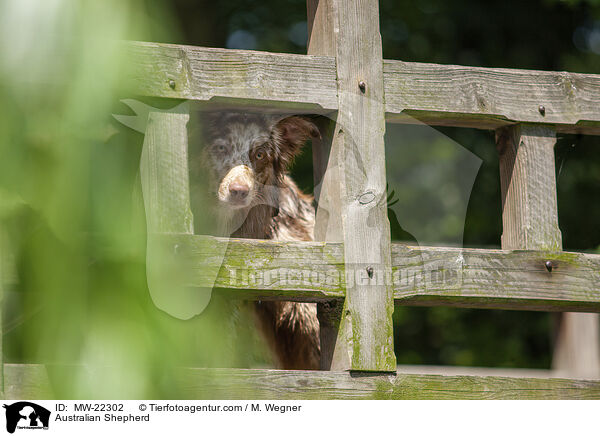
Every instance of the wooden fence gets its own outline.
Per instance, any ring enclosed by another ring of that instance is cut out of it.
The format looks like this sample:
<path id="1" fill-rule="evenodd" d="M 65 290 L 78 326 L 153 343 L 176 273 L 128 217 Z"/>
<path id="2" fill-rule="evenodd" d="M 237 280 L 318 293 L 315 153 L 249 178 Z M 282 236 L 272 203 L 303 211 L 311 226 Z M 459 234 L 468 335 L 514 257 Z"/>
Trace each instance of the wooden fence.
<path id="1" fill-rule="evenodd" d="M 249 299 L 277 299 L 318 302 L 324 371 L 235 370 L 186 369 L 179 378 L 184 398 L 600 398 L 600 382 L 570 379 L 396 374 L 392 319 L 394 304 L 580 312 L 600 312 L 600 255 L 563 252 L 557 216 L 554 147 L 557 132 L 600 135 L 600 75 L 452 66 L 382 60 L 377 0 L 307 0 L 309 39 L 307 56 L 147 43 L 129 43 L 125 46 L 132 64 L 128 76 L 139 95 L 190 100 L 195 107 L 231 106 L 266 111 L 323 114 L 333 121 L 322 124 L 323 140 L 313 142 L 315 180 L 321 184 L 315 242 L 282 242 L 228 239 L 194 235 L 188 189 L 187 130 L 189 107 L 183 104 L 176 112 L 150 111 L 145 138 L 142 179 L 149 232 L 165 251 L 185 258 L 186 270 L 171 285 L 226 288 L 237 297 Z M 495 130 L 500 162 L 503 209 L 502 250 L 419 247 L 391 243 L 385 198 L 386 188 L 384 137 L 385 122 L 412 123 L 417 121 L 430 124 Z M 5 365 L 6 397 L 51 396 L 51 389 L 27 391 L 29 385 L 44 386 L 47 368 L 37 365 Z M 564 314 L 561 348 L 577 350 L 579 332 L 568 325 L 582 324 L 578 314 Z M 592 335 L 593 343 L 583 344 L 598 353 L 597 335 Z M 216 269 L 216 283 L 204 272 Z M 348 280 L 348 271 L 362 279 Z M 584 321 L 597 329 L 596 320 Z M 282 272 L 294 277 L 280 280 Z"/>

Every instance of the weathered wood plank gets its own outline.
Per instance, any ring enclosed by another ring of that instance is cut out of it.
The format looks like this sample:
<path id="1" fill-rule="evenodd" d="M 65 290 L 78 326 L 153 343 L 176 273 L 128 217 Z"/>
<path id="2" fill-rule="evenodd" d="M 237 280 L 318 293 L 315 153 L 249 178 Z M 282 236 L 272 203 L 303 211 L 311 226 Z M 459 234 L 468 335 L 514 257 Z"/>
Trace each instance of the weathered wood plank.
<path id="1" fill-rule="evenodd" d="M 187 124 L 189 120 L 189 105 L 185 103 L 169 111 L 153 110 L 149 113 L 140 165 L 140 170 L 148 233 L 168 233 L 193 234 L 193 218 L 191 213 L 189 195 L 189 184 L 187 150 Z"/>
<path id="2" fill-rule="evenodd" d="M 128 77 L 134 91 L 142 95 L 217 102 L 221 99 L 244 106 L 252 102 L 258 105 L 262 101 L 279 108 L 319 112 L 335 110 L 338 106 L 334 58 L 240 50 L 234 50 L 139 42 L 127 43 L 126 52 L 130 62 Z"/>
<path id="3" fill-rule="evenodd" d="M 312 399 L 600 399 L 600 382 L 554 378 L 519 378 L 488 376 L 447 376 L 431 374 L 378 374 L 319 371 L 289 371 L 262 369 L 214 369 L 183 368 L 171 374 L 176 387 L 179 391 L 178 399 L 218 400 L 223 399 L 307 400 Z M 45 366 L 33 364 L 6 364 L 5 369 L 7 384 L 4 400 L 29 399 L 36 400 L 49 399 L 58 399 L 52 388 Z"/>
<path id="4" fill-rule="evenodd" d="M 4 332 L 3 327 L 3 317 L 2 315 L 3 311 L 5 288 L 9 282 L 13 263 L 10 254 L 9 256 L 8 237 L 6 231 L 1 220 L 0 221 L 0 396 L 4 391 L 4 381 L 3 336 Z"/>
<path id="5" fill-rule="evenodd" d="M 270 399 L 285 400 L 316 399 L 600 399 L 600 382 L 558 379 L 492 377 L 397 374 L 377 374 L 324 371 L 239 370 L 217 369 L 187 369 L 178 373 L 177 385 L 181 388 L 182 399 Z"/>
<path id="6" fill-rule="evenodd" d="M 337 52 L 337 39 L 335 34 L 334 36 L 336 21 L 334 5 L 331 1 L 323 0 L 307 0 L 307 18 L 308 34 L 307 51 L 309 55 L 315 55 L 335 57 Z"/>
<path id="7" fill-rule="evenodd" d="M 50 399 L 54 398 L 52 387 L 48 375 L 45 365 L 35 364 L 3 364 L 6 383 L 3 399 L 8 400 L 16 400 L 31 399 L 35 400 Z"/>
<path id="8" fill-rule="evenodd" d="M 410 118 L 402 120 L 402 115 L 414 117 L 428 124 L 489 129 L 494 129 L 519 122 L 552 124 L 558 132 L 571 133 L 600 134 L 600 75 L 513 69 L 488 68 L 406 62 L 386 60 L 384 66 L 386 105 L 389 120 L 411 122 Z"/>
<path id="9" fill-rule="evenodd" d="M 462 307 L 552 311 L 562 311 L 566 310 L 600 312 L 600 255 L 564 252 L 522 251 L 424 247 L 411 247 L 393 243 L 392 249 L 394 296 L 398 304 L 409 305 L 441 305 Z M 551 273 L 546 266 L 546 261 L 551 261 L 553 265 Z"/>
<path id="10" fill-rule="evenodd" d="M 595 378 L 600 378 L 600 338 L 599 317 L 598 313 L 578 313 L 566 312 L 560 314 L 554 350 L 552 366 L 554 370 L 563 374 L 568 377 Z"/>
<path id="11" fill-rule="evenodd" d="M 394 243 L 392 247 L 392 272 L 390 278 L 397 303 L 405 305 L 442 305 L 466 307 L 523 310 L 600 312 L 600 255 L 579 253 L 517 250 L 516 251 L 438 247 L 416 247 Z M 171 283 L 202 287 L 213 286 L 224 289 L 238 299 L 269 299 L 284 298 L 289 300 L 318 302 L 343 298 L 347 281 L 370 281 L 362 265 L 354 268 L 344 264 L 342 243 L 306 242 L 280 242 L 261 240 L 231 239 L 206 236 L 167 235 L 162 238 L 165 252 L 174 253 L 172 263 L 180 268 L 171 277 Z M 549 259 L 554 265 L 550 273 L 545 264 Z M 216 278 L 204 271 L 218 269 Z"/>
<path id="12" fill-rule="evenodd" d="M 441 375 L 446 376 L 466 376 L 489 377 L 529 378 L 541 378 L 545 379 L 552 378 L 564 378 L 556 372 L 549 369 L 527 368 L 491 367 L 479 367 L 451 365 L 397 365 L 397 373 L 408 374 Z"/>
<path id="13" fill-rule="evenodd" d="M 148 235 L 146 269 L 148 288 L 153 301 L 157 307 L 173 316 L 184 319 L 194 316 L 201 312 L 210 301 L 211 289 L 195 289 L 185 286 L 175 286 L 172 281 L 173 274 L 178 270 L 178 265 L 168 261 L 173 258 L 174 248 L 167 252 L 157 239 L 160 234 L 193 234 L 193 218 L 190 207 L 188 157 L 188 137 L 187 124 L 189 120 L 189 104 L 185 102 L 172 109 L 165 110 L 151 109 L 148 117 L 140 165 L 140 172 Z"/>
<path id="14" fill-rule="evenodd" d="M 562 244 L 561 232 L 558 226 L 554 149 L 556 138 L 555 131 L 546 127 L 535 125 L 519 125 L 500 129 L 496 132 L 496 139 L 499 155 L 502 198 L 502 214 L 503 222 L 502 249 L 561 250 Z"/>
<path id="15" fill-rule="evenodd" d="M 387 218 L 385 160 L 384 143 L 385 121 L 381 39 L 379 31 L 378 0 L 347 1 L 343 0 L 319 0 L 314 16 L 323 20 L 319 26 L 311 26 L 311 36 L 313 47 L 318 43 L 320 52 L 335 49 L 337 80 L 338 110 L 327 169 L 321 189 L 319 208 L 326 208 L 329 216 L 328 227 L 334 236 L 325 234 L 325 240 L 343 239 L 345 269 L 356 269 L 359 265 L 372 276 L 390 271 L 390 232 Z M 331 369 L 375 371 L 393 371 L 395 364 L 392 321 L 393 305 L 391 283 L 368 281 L 346 281 L 346 293 Z"/>
<path id="16" fill-rule="evenodd" d="M 330 202 L 336 204 L 339 210 L 339 197 L 340 177 L 332 161 L 332 167 L 327 172 L 332 145 L 336 130 L 337 113 L 330 118 L 323 118 L 318 121 L 321 138 L 313 140 L 313 161 L 314 193 L 317 204 L 314 236 L 316 241 L 343 242 L 342 227 L 334 225 L 329 226 L 330 220 L 329 210 L 335 211 L 336 207 L 329 207 Z M 337 40 L 335 31 L 336 19 L 333 2 L 326 0 L 307 0 L 307 15 L 308 35 L 307 54 L 312 55 L 318 55 L 337 56 Z M 320 370 L 330 370 L 333 362 L 337 343 L 339 338 L 338 352 L 335 361 L 339 367 L 349 366 L 347 354 L 343 352 L 343 347 L 341 343 L 345 341 L 344 334 L 340 330 L 344 301 L 329 301 L 317 304 L 317 312 L 320 329 L 320 339 L 321 355 Z"/>
<path id="17" fill-rule="evenodd" d="M 497 130 L 496 138 L 499 152 L 503 208 L 503 224 L 502 247 L 508 249 L 562 250 L 562 239 L 558 224 L 555 171 L 554 145 L 556 141 L 555 132 L 547 127 L 532 125 L 518 125 Z M 553 367 L 575 377 L 600 376 L 600 363 L 599 318 L 595 315 L 568 313 L 561 314 L 555 347 Z M 549 261 L 547 268 L 554 271 L 554 261 Z M 598 288 L 598 282 L 590 284 L 594 290 Z M 562 286 L 568 286 L 572 283 L 566 282 Z"/>
<path id="18" fill-rule="evenodd" d="M 600 134 L 600 107 L 597 103 L 600 92 L 600 75 L 429 64 L 385 60 L 383 68 L 387 121 L 415 123 L 415 118 L 428 124 L 491 129 L 521 122 L 550 124 L 560 133 Z M 302 111 L 318 113 L 334 111 L 338 108 L 335 59 L 331 51 L 336 46 L 328 39 L 315 36 L 327 26 L 324 18 L 330 13 L 325 2 L 316 2 L 308 14 L 318 21 L 310 33 L 309 46 L 311 56 L 207 48 L 165 44 L 134 42 L 126 43 L 126 53 L 130 63 L 127 75 L 134 91 L 142 95 L 188 99 L 243 106 L 273 107 L 277 110 Z"/>
<path id="19" fill-rule="evenodd" d="M 267 240 L 257 240 L 213 237 L 208 236 L 166 235 L 160 238 L 164 253 L 173 253 L 171 262 L 176 268 L 170 282 L 191 286 L 224 288 L 235 297 L 246 299 L 265 299 L 283 297 L 287 299 L 319 301 L 344 297 L 345 282 L 342 244 L 327 244 L 323 242 L 278 242 Z"/>

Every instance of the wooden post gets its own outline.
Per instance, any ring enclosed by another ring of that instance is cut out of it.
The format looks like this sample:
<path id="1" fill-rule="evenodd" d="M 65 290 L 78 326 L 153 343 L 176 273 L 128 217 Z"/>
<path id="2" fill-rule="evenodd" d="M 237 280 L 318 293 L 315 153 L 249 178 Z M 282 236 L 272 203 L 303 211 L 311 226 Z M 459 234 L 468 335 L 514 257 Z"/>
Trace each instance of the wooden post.
<path id="1" fill-rule="evenodd" d="M 188 146 L 187 124 L 189 120 L 189 108 L 188 103 L 184 103 L 171 110 L 149 110 L 140 168 L 141 172 L 142 188 L 146 213 L 148 233 L 182 233 L 193 234 L 193 219 L 190 207 L 189 182 L 187 150 Z"/>
<path id="2" fill-rule="evenodd" d="M 4 398 L 4 370 L 3 347 L 3 325 L 2 327 L 3 319 L 2 314 L 4 293 L 4 289 L 8 281 L 10 263 L 11 263 L 8 257 L 7 236 L 4 228 L 0 221 L 0 398 Z"/>
<path id="3" fill-rule="evenodd" d="M 313 139 L 313 170 L 315 190 L 315 198 L 318 204 L 316 213 L 315 240 L 331 242 L 344 242 L 340 229 L 335 227 L 328 231 L 329 215 L 329 200 L 336 197 L 334 193 L 336 186 L 332 182 L 338 180 L 333 175 L 333 170 L 328 173 L 327 168 L 336 125 L 336 114 L 333 119 L 323 118 L 318 121 L 318 125 L 321 135 L 321 139 Z M 334 24 L 333 5 L 332 1 L 307 0 L 308 32 L 308 55 L 321 55 L 336 56 L 336 40 L 334 36 Z M 328 370 L 332 369 L 333 356 L 336 345 L 343 307 L 343 303 L 333 300 L 329 302 L 317 304 L 317 310 L 320 327 L 321 369 Z M 341 362 L 342 356 L 338 355 L 336 366 L 346 368 L 349 364 L 348 360 Z M 326 182 L 328 187 L 323 188 Z"/>
<path id="4" fill-rule="evenodd" d="M 500 157 L 500 171 L 503 207 L 503 224 L 502 249 L 522 249 L 559 251 L 562 247 L 562 239 L 558 224 L 554 154 L 554 147 L 556 140 L 555 132 L 547 127 L 535 125 L 518 125 L 514 127 L 503 128 L 497 131 L 496 139 Z"/>
<path id="5" fill-rule="evenodd" d="M 187 124 L 189 120 L 189 106 L 187 102 L 172 109 L 164 110 L 150 108 L 148 116 L 140 167 L 142 187 L 146 215 L 148 239 L 147 244 L 147 277 L 150 294 L 156 306 L 173 316 L 183 319 L 188 319 L 202 312 L 210 300 L 211 288 L 197 288 L 173 285 L 173 278 L 190 274 L 191 266 L 186 260 L 179 245 L 166 243 L 160 234 L 193 234 L 193 218 L 190 207 L 188 160 L 188 139 Z"/>
<path id="6" fill-rule="evenodd" d="M 555 344 L 552 366 L 559 376 L 563 377 L 584 378 L 596 379 L 600 378 L 600 358 L 599 315 L 595 313 L 578 313 L 566 312 L 559 313 L 558 328 Z"/>
<path id="7" fill-rule="evenodd" d="M 503 209 L 502 249 L 518 249 L 560 251 L 562 247 L 562 239 L 558 224 L 554 148 L 556 140 L 555 132 L 552 128 L 536 125 L 518 125 L 497 130 L 496 137 L 500 160 L 500 169 Z M 571 377 L 600 377 L 600 344 L 598 338 L 598 314 L 563 313 L 561 318 L 554 356 L 553 367 Z"/>
<path id="8" fill-rule="evenodd" d="M 346 271 L 346 296 L 337 327 L 335 312 L 325 314 L 321 305 L 321 318 L 326 335 L 337 330 L 334 350 L 328 349 L 331 345 L 323 341 L 324 367 L 328 366 L 326 360 L 331 357 L 330 368 L 336 370 L 395 371 L 396 362 L 393 350 L 393 301 L 392 286 L 389 280 L 391 273 L 391 243 L 387 215 L 384 134 L 385 126 L 382 49 L 379 28 L 379 9 L 377 0 L 307 0 L 309 30 L 309 53 L 336 56 L 338 111 L 332 136 L 321 143 L 329 148 L 327 169 L 321 186 L 317 216 L 317 238 L 328 241 L 343 240 Z M 317 160 L 328 154 L 321 149 L 318 153 Z"/>

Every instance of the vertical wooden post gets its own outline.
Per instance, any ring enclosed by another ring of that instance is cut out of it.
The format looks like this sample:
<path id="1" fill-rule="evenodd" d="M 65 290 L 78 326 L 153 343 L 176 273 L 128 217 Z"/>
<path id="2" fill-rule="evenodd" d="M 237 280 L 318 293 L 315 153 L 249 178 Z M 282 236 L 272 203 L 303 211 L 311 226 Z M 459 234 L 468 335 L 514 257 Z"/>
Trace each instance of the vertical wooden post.
<path id="1" fill-rule="evenodd" d="M 3 308 L 4 288 L 8 282 L 9 268 L 9 262 L 7 250 L 7 236 L 1 222 L 0 223 L 0 398 L 4 398 L 4 370 L 3 347 L 3 319 L 2 314 Z"/>
<path id="2" fill-rule="evenodd" d="M 210 300 L 211 289 L 173 286 L 172 277 L 188 273 L 189 266 L 179 255 L 179 247 L 164 244 L 160 234 L 193 234 L 193 218 L 190 206 L 188 159 L 188 139 L 187 124 L 189 120 L 189 106 L 187 102 L 168 110 L 150 109 L 148 116 L 140 167 L 142 190 L 146 215 L 148 239 L 147 246 L 147 277 L 150 294 L 156 306 L 175 317 L 183 319 L 188 319 L 202 312 Z"/>
<path id="3" fill-rule="evenodd" d="M 189 120 L 189 104 L 186 102 L 170 110 L 149 110 L 140 168 L 143 194 L 146 213 L 148 233 L 184 233 L 193 234 L 193 219 L 190 207 L 189 180 L 187 151 L 188 143 L 187 124 Z"/>
<path id="4" fill-rule="evenodd" d="M 335 184 L 332 185 L 332 181 L 338 181 L 338 177 L 332 177 L 335 170 L 327 172 L 327 167 L 336 124 L 335 120 L 323 118 L 316 121 L 322 138 L 312 140 L 313 154 L 314 195 L 318 205 L 316 213 L 315 234 L 315 241 L 342 242 L 341 228 L 336 226 L 329 227 L 329 204 L 332 196 L 338 195 Z M 317 312 L 320 328 L 320 338 L 321 356 L 320 369 L 325 370 L 331 369 L 332 362 L 339 329 L 343 306 L 342 302 L 333 300 L 325 303 L 317 303 Z M 347 362 L 340 366 L 348 366 Z M 324 183 L 328 185 L 323 188 Z"/>
<path id="5" fill-rule="evenodd" d="M 558 250 L 562 248 L 562 239 L 558 224 L 554 154 L 554 147 L 556 140 L 555 132 L 547 127 L 535 125 L 519 125 L 497 130 L 496 139 L 500 157 L 500 171 L 503 207 L 503 224 L 502 249 Z"/>
<path id="6" fill-rule="evenodd" d="M 554 130 L 547 127 L 535 125 L 519 125 L 501 129 L 496 132 L 496 140 L 499 152 L 503 211 L 503 223 L 502 248 L 557 251 L 562 250 L 562 239 L 558 224 L 554 148 L 556 137 Z M 553 367 L 571 377 L 600 377 L 600 343 L 598 339 L 598 315 L 592 314 L 563 313 L 561 317 L 560 327 L 555 348 Z"/>
<path id="7" fill-rule="evenodd" d="M 574 313 L 566 312 L 560 314 L 553 359 L 553 368 L 561 376 L 575 378 L 589 378 L 596 379 L 600 378 L 600 353 L 599 346 L 600 342 L 599 315 L 595 313 Z"/>
<path id="8" fill-rule="evenodd" d="M 338 179 L 333 177 L 331 172 L 327 173 L 327 167 L 336 125 L 337 114 L 334 119 L 323 118 L 317 123 L 321 134 L 321 139 L 313 139 L 312 143 L 313 151 L 313 170 L 315 190 L 315 198 L 319 206 L 316 211 L 315 240 L 333 242 L 343 242 L 341 232 L 327 229 L 329 221 L 329 200 L 334 194 L 331 182 Z M 307 0 L 308 32 L 308 54 L 336 56 L 336 40 L 333 36 L 334 30 L 333 5 L 331 1 Z M 320 327 L 321 370 L 331 370 L 335 346 L 337 341 L 343 306 L 341 302 L 331 301 L 326 303 L 317 303 L 317 310 Z M 338 356 L 337 366 L 345 367 L 349 365 L 349 360 L 343 363 L 339 361 L 340 357 Z M 323 188 L 324 183 L 328 183 L 327 187 Z"/>
<path id="9" fill-rule="evenodd" d="M 385 125 L 381 39 L 379 31 L 379 9 L 377 0 L 309 0 L 307 4 L 309 27 L 309 54 L 335 55 L 338 82 L 338 112 L 330 142 L 324 141 L 329 147 L 328 162 L 320 192 L 319 207 L 317 214 L 317 237 L 323 240 L 343 240 L 346 269 L 346 298 L 343 304 L 339 326 L 335 326 L 337 317 L 329 317 L 325 328 L 330 331 L 338 329 L 333 353 L 326 349 L 330 344 L 323 343 L 325 354 L 331 354 L 331 369 L 371 371 L 395 371 L 396 362 L 393 350 L 393 298 L 391 282 L 391 247 L 389 225 L 387 217 L 384 137 Z M 320 319 L 326 321 L 322 309 Z M 329 216 L 326 225 L 321 221 Z"/>

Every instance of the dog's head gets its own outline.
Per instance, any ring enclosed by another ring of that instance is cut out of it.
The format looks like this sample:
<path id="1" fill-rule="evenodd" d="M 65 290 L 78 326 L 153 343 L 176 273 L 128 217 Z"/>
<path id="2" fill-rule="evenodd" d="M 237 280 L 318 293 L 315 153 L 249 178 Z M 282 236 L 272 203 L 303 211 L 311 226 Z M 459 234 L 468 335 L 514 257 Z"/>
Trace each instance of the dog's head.
<path id="1" fill-rule="evenodd" d="M 319 130 L 310 120 L 297 116 L 290 116 L 285 118 L 270 116 L 233 113 L 211 114 L 205 136 L 205 159 L 219 203 L 231 209 L 242 209 L 265 201 L 265 186 L 275 186 L 285 173 L 288 167 L 307 139 L 319 136 Z"/>

